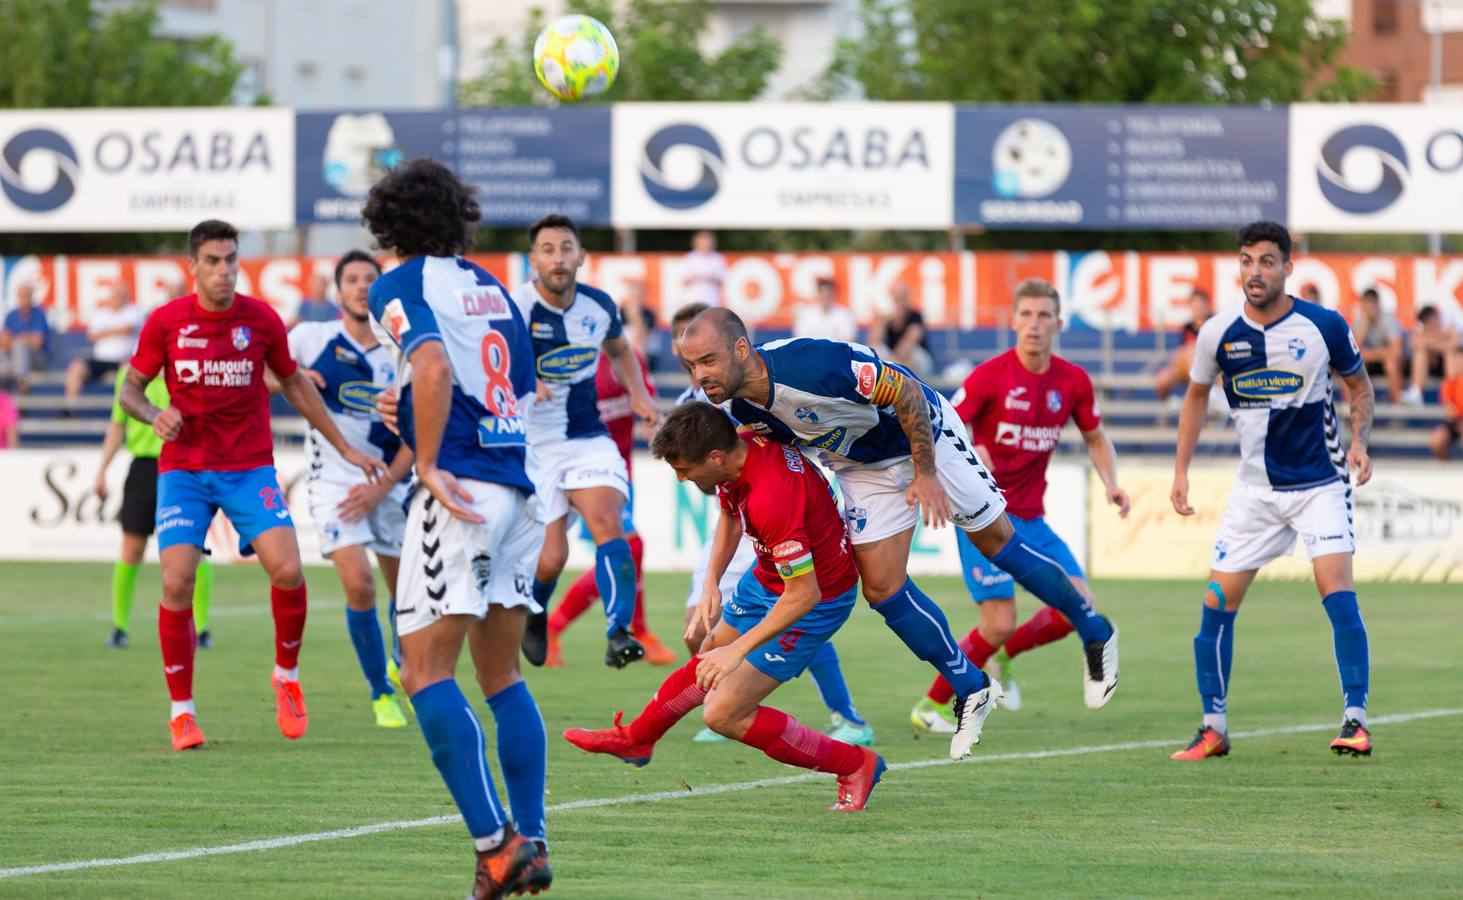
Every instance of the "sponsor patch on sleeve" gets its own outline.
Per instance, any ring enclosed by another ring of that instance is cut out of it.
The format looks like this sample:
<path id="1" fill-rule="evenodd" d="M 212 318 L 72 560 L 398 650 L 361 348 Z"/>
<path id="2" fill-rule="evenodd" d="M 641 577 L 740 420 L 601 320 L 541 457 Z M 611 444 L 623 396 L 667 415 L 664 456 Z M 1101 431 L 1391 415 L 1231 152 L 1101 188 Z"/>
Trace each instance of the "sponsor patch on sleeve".
<path id="1" fill-rule="evenodd" d="M 401 299 L 396 298 L 389 301 L 384 308 L 382 318 L 382 323 L 388 332 L 398 344 L 404 344 L 403 338 L 410 330 L 410 324 Z"/>
<path id="2" fill-rule="evenodd" d="M 875 363 L 855 361 L 851 364 L 857 392 L 867 399 L 872 398 L 876 385 L 878 374 L 878 368 Z"/>

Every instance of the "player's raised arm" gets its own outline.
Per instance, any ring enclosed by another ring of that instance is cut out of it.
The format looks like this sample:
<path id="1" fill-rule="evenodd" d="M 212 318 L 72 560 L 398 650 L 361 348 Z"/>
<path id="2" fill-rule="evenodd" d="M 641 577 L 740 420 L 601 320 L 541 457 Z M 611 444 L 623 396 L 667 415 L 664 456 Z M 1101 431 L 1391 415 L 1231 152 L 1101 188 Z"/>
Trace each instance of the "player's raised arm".
<path id="1" fill-rule="evenodd" d="M 632 412 L 648 426 L 653 427 L 659 423 L 660 417 L 659 407 L 646 388 L 640 366 L 625 337 L 621 335 L 604 340 L 602 349 L 609 356 L 612 370 L 616 378 L 629 394 Z"/>
<path id="2" fill-rule="evenodd" d="M 1349 397 L 1350 421 L 1352 440 L 1347 456 L 1348 467 L 1352 473 L 1358 486 L 1366 484 L 1371 476 L 1371 465 L 1368 448 L 1374 415 L 1374 389 L 1364 365 L 1351 374 L 1342 376 Z"/>

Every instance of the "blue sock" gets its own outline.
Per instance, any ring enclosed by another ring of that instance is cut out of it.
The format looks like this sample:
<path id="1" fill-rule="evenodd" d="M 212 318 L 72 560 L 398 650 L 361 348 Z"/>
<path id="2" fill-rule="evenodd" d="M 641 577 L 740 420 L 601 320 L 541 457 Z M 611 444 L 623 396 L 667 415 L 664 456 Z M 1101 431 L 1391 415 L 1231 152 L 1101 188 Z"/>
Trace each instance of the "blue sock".
<path id="1" fill-rule="evenodd" d="M 546 734 L 541 714 L 525 682 L 520 681 L 486 698 L 496 721 L 497 746 L 501 772 L 505 782 L 515 828 L 524 837 L 539 841 L 546 841 L 544 796 L 546 777 Z"/>
<path id="2" fill-rule="evenodd" d="M 983 689 L 990 683 L 985 673 L 969 661 L 951 633 L 944 612 L 915 585 L 910 578 L 896 593 L 872 608 L 884 617 L 886 623 L 917 657 L 932 664 L 946 679 L 960 697 Z"/>
<path id="3" fill-rule="evenodd" d="M 1202 609 L 1201 626 L 1193 641 L 1197 687 L 1205 714 L 1225 715 L 1233 650 L 1233 632 L 1237 611 L 1224 611 L 1204 605 Z"/>
<path id="4" fill-rule="evenodd" d="M 830 640 L 823 644 L 809 663 L 807 671 L 827 708 L 855 725 L 868 724 L 857 712 L 842 673 L 838 656 L 833 644 Z"/>
<path id="5" fill-rule="evenodd" d="M 534 599 L 547 614 L 549 602 L 555 592 L 557 584 L 557 579 L 545 583 L 535 578 L 532 584 L 532 594 Z"/>
<path id="6" fill-rule="evenodd" d="M 1072 624 L 1083 640 L 1106 640 L 1111 637 L 1112 631 L 1110 624 L 1095 612 L 1084 596 L 1076 589 L 1066 572 L 1054 561 L 1035 552 L 1018 537 L 1014 535 L 1001 551 L 989 561 L 1008 573 L 1028 591 L 1063 614 Z"/>
<path id="7" fill-rule="evenodd" d="M 628 542 L 623 538 L 618 538 L 597 546 L 595 568 L 595 582 L 605 610 L 608 634 L 618 630 L 629 630 L 633 616 L 636 590 L 636 577 L 633 559 Z"/>
<path id="8" fill-rule="evenodd" d="M 454 679 L 444 679 L 417 692 L 410 697 L 421 729 L 431 751 L 433 760 L 459 809 L 470 834 L 476 839 L 489 838 L 504 827 L 506 820 L 485 757 L 484 735 L 480 723 Z"/>
<path id="9" fill-rule="evenodd" d="M 1368 639 L 1354 591 L 1340 591 L 1329 594 L 1322 601 L 1332 625 L 1335 655 L 1346 707 L 1365 710 L 1369 685 L 1369 660 Z"/>
<path id="10" fill-rule="evenodd" d="M 361 611 L 346 607 L 346 617 L 349 634 L 361 668 L 371 689 L 373 700 L 394 692 L 386 677 L 386 660 L 382 634 L 376 609 Z"/>
<path id="11" fill-rule="evenodd" d="M 396 625 L 397 607 L 396 600 L 393 596 L 388 603 L 388 620 L 391 633 L 391 657 L 399 670 L 402 662 L 400 638 Z"/>

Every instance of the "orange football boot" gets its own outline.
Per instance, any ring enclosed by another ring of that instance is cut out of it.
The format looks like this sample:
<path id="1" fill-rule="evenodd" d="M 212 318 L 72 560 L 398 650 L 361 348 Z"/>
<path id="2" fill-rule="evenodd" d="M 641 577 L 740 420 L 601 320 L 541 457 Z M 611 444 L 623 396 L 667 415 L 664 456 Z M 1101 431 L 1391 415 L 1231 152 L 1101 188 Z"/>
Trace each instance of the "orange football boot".
<path id="1" fill-rule="evenodd" d="M 308 713 L 298 681 L 281 679 L 272 675 L 271 682 L 276 696 L 277 714 L 277 723 L 283 735 L 288 739 L 297 740 L 305 734 L 308 727 Z"/>
<path id="2" fill-rule="evenodd" d="M 547 652 L 544 667 L 554 668 L 563 667 L 565 663 L 558 635 L 552 631 L 548 634 L 547 641 Z"/>
<path id="3" fill-rule="evenodd" d="M 654 666 L 672 665 L 678 662 L 677 654 L 669 648 L 655 635 L 647 630 L 633 635 L 643 645 L 645 652 L 644 659 L 650 664 Z"/>
<path id="4" fill-rule="evenodd" d="M 568 729 L 563 732 L 563 737 L 575 746 L 590 752 L 612 755 L 637 767 L 643 767 L 650 762 L 654 747 L 653 743 L 637 743 L 631 738 L 628 727 L 622 724 L 623 711 L 616 711 L 613 727 L 599 730 Z"/>
<path id="5" fill-rule="evenodd" d="M 1357 719 L 1347 719 L 1338 737 L 1331 742 L 1330 749 L 1339 756 L 1349 754 L 1353 756 L 1370 756 L 1372 749 L 1369 731 Z"/>
<path id="6" fill-rule="evenodd" d="M 204 734 L 197 725 L 195 717 L 192 713 L 182 713 L 170 721 L 169 725 L 171 736 L 172 747 L 176 752 L 202 746 L 206 739 Z"/>
<path id="7" fill-rule="evenodd" d="M 1204 726 L 1199 729 L 1186 749 L 1172 754 L 1170 759 L 1187 761 L 1226 756 L 1230 750 L 1230 743 L 1226 735 L 1211 727 Z"/>
<path id="8" fill-rule="evenodd" d="M 538 855 L 538 851 L 534 843 L 515 833 L 511 825 L 506 825 L 502 844 L 492 850 L 478 852 L 474 887 L 470 900 L 495 900 L 513 893 L 519 893 L 523 888 L 523 877 Z"/>

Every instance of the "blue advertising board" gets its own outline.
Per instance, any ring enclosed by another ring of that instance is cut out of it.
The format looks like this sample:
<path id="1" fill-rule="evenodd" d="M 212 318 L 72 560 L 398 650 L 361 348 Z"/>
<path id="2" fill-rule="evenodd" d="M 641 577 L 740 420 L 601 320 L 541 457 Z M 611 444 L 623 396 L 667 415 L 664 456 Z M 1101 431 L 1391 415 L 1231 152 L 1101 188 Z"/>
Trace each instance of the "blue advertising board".
<path id="1" fill-rule="evenodd" d="M 357 110 L 298 114 L 296 125 L 296 210 L 299 223 L 357 222 L 362 203 L 371 185 L 388 169 L 405 159 L 428 155 L 450 165 L 464 180 L 477 187 L 484 225 L 521 226 L 549 213 L 564 213 L 582 224 L 607 225 L 610 221 L 610 109 L 604 106 L 567 109 L 524 108 L 415 112 Z"/>
<path id="2" fill-rule="evenodd" d="M 959 106 L 956 110 L 955 217 L 957 224 L 982 226 L 992 230 L 1225 229 L 1256 219 L 1286 220 L 1289 113 L 1284 109 L 1187 106 Z"/>

